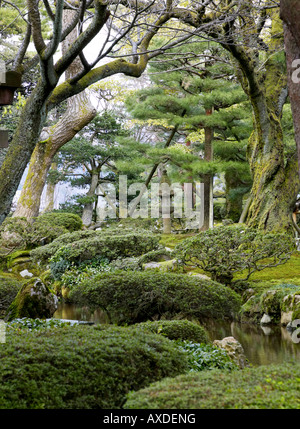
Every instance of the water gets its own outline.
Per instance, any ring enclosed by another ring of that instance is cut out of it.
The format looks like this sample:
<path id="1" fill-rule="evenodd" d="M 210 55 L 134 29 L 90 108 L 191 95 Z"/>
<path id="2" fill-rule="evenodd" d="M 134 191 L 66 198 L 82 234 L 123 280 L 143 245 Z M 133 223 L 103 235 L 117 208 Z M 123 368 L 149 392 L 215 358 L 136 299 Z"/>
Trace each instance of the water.
<path id="1" fill-rule="evenodd" d="M 278 364 L 286 362 L 300 361 L 300 343 L 297 344 L 293 342 L 290 333 L 283 327 L 278 326 L 264 327 L 259 325 L 247 324 L 243 324 L 236 322 L 217 322 L 213 320 L 207 320 L 202 322 L 208 333 L 211 340 L 222 339 L 225 337 L 232 336 L 240 342 L 244 349 L 246 357 L 253 366 L 260 365 Z M 64 319 L 86 321 L 97 323 L 108 323 L 107 317 L 103 311 L 99 310 L 92 312 L 86 307 L 80 308 L 72 304 L 60 304 L 54 315 L 55 318 Z"/>

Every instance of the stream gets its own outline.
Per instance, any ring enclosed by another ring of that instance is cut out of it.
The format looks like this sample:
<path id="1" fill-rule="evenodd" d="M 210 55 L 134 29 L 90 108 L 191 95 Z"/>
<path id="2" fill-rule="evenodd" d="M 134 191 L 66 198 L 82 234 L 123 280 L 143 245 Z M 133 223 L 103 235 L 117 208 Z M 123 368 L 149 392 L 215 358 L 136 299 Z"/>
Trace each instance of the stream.
<path id="1" fill-rule="evenodd" d="M 201 323 L 206 329 L 211 340 L 222 339 L 228 336 L 232 336 L 238 340 L 243 347 L 246 356 L 249 362 L 254 366 L 261 365 L 278 364 L 286 362 L 300 361 L 300 343 L 294 343 L 289 332 L 284 327 L 278 326 L 262 326 L 258 325 L 234 322 L 217 322 L 210 319 Z M 85 308 L 78 307 L 73 304 L 68 304 L 64 303 L 59 305 L 53 317 L 55 318 L 72 320 L 85 321 L 97 323 L 107 323 L 107 318 L 104 312 L 100 309 L 92 312 Z"/>

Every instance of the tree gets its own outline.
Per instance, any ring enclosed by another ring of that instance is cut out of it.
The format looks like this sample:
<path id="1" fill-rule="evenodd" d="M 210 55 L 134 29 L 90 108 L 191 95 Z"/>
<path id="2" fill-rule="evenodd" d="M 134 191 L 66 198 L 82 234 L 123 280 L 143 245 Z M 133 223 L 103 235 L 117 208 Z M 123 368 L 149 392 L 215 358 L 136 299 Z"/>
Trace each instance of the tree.
<path id="1" fill-rule="evenodd" d="M 191 157 L 182 152 L 182 160 L 179 159 L 179 152 L 172 155 L 168 149 L 165 153 L 165 159 L 169 160 L 170 164 L 177 164 L 178 169 L 177 179 L 186 181 L 201 180 L 204 184 L 204 224 L 202 228 L 206 230 L 212 226 L 212 188 L 213 176 L 217 173 L 225 173 L 228 215 L 238 222 L 242 209 L 242 198 L 251 186 L 251 180 L 248 163 L 246 159 L 246 141 L 252 130 L 248 118 L 251 114 L 245 95 L 239 84 L 232 77 L 234 73 L 228 54 L 215 43 L 211 43 L 202 47 L 192 39 L 188 45 L 179 49 L 174 48 L 167 55 L 163 55 L 156 61 L 150 62 L 150 77 L 152 84 L 147 88 L 130 95 L 127 104 L 132 116 L 142 121 L 146 121 L 166 130 L 176 123 L 177 129 L 172 143 L 179 142 L 186 145 L 195 156 Z M 216 147 L 216 158 L 213 162 L 213 147 Z M 194 56 L 188 59 L 192 51 Z"/>
<path id="2" fill-rule="evenodd" d="M 124 8 L 118 5 L 122 2 L 117 2 L 117 6 L 109 6 L 114 12 L 109 21 L 110 12 L 107 5 L 98 0 L 92 2 L 88 0 L 72 4 L 59 0 L 55 4 L 54 9 L 44 0 L 42 7 L 34 0 L 27 0 L 26 6 L 27 10 L 26 31 L 19 49 L 12 64 L 12 68 L 23 73 L 38 61 L 40 66 L 40 78 L 22 110 L 19 123 L 0 171 L 0 223 L 9 213 L 12 201 L 24 171 L 39 140 L 44 141 L 40 136 L 49 111 L 58 104 L 70 97 L 80 93 L 92 84 L 107 77 L 120 73 L 138 78 L 145 69 L 150 56 L 147 52 L 150 42 L 157 33 L 160 27 L 172 18 L 167 7 L 153 3 L 145 6 L 138 4 L 126 3 L 129 10 L 124 16 Z M 135 31 L 138 22 L 148 22 L 144 17 L 151 13 L 151 24 L 144 26 L 143 30 L 139 35 L 138 43 L 135 43 L 135 50 L 130 52 L 131 57 L 113 59 L 107 63 L 97 66 L 100 60 L 118 49 L 117 45 L 131 30 Z M 95 60 L 89 63 L 84 56 L 83 50 L 99 33 L 108 21 L 109 25 L 104 42 Z M 61 57 L 58 61 L 54 62 L 54 56 L 60 44 L 78 24 L 81 32 L 76 40 Z M 78 56 L 84 69 L 63 83 L 59 83 L 59 79 Z M 41 19 L 41 10 L 46 11 L 53 29 L 49 42 L 43 37 Z M 75 17 L 67 28 L 63 30 L 62 21 L 64 7 L 70 8 L 76 12 Z M 33 61 L 24 63 L 24 58 L 31 40 L 34 44 L 36 55 Z M 188 38 L 183 33 L 179 31 L 179 38 Z M 117 28 L 113 25 L 115 21 L 122 24 Z M 87 19 L 89 23 L 86 28 L 82 25 Z M 93 7 L 92 13 L 88 10 Z M 172 40 L 171 45 L 176 42 Z"/>
<path id="3" fill-rule="evenodd" d="M 291 103 L 293 115 L 293 119 L 298 157 L 298 163 L 299 177 L 300 175 L 300 107 L 299 72 L 298 72 L 300 61 L 300 28 L 299 24 L 300 10 L 300 5 L 298 1 L 294 0 L 281 0 L 280 5 L 281 17 L 284 23 L 284 33 L 285 49 L 287 65 L 287 72 L 289 92 L 289 96 Z"/>
<path id="4" fill-rule="evenodd" d="M 100 183 L 108 181 L 114 173 L 110 174 L 111 168 L 111 164 L 119 158 L 123 159 L 129 156 L 126 149 L 121 145 L 117 143 L 117 137 L 125 134 L 122 125 L 112 113 L 105 112 L 101 115 L 97 115 L 91 123 L 82 131 L 81 136 L 76 137 L 62 147 L 57 157 L 56 161 L 58 168 L 58 175 L 55 171 L 52 175 L 52 180 L 56 181 L 69 181 L 73 187 L 82 188 L 88 187 L 86 194 L 76 199 L 83 204 L 82 220 L 84 225 L 89 226 L 93 219 L 94 206 L 97 201 L 97 189 Z M 47 183 L 51 182 L 51 178 Z"/>

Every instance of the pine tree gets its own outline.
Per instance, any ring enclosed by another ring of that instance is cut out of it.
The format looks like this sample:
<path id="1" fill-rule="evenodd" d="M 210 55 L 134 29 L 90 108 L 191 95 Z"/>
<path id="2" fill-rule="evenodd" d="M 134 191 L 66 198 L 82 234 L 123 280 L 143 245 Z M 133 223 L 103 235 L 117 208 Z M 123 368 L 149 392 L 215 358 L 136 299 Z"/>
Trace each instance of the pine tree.
<path id="1" fill-rule="evenodd" d="M 211 220 L 212 190 L 212 179 L 215 174 L 225 173 L 226 187 L 227 215 L 237 222 L 242 209 L 242 197 L 250 189 L 251 179 L 246 156 L 247 139 L 251 132 L 251 113 L 245 95 L 240 86 L 233 77 L 233 67 L 217 45 L 211 44 L 208 50 L 199 51 L 199 45 L 189 45 L 186 49 L 196 52 L 203 62 L 200 66 L 193 60 L 191 65 L 180 66 L 182 60 L 175 49 L 171 60 L 164 57 L 156 64 L 152 64 L 150 77 L 153 84 L 148 88 L 138 92 L 128 100 L 127 105 L 129 110 L 134 117 L 166 128 L 176 126 L 177 134 L 174 140 L 188 146 L 189 153 L 183 150 L 181 159 L 173 159 L 178 168 L 174 175 L 188 181 L 201 179 L 204 183 L 204 208 L 205 212 L 203 230 L 213 225 Z M 219 60 L 223 54 L 223 63 Z M 169 151 L 166 156 L 170 155 Z"/>

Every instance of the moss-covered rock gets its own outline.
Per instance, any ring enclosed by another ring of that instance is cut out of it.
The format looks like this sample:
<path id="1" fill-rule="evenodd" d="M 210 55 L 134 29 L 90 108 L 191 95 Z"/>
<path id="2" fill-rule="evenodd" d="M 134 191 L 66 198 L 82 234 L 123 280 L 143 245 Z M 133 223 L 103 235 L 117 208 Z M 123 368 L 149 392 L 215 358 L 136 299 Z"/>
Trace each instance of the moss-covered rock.
<path id="1" fill-rule="evenodd" d="M 22 283 L 15 278 L 9 275 L 3 273 L 2 275 L 0 272 L 0 318 L 4 317 L 5 314 L 8 308 L 13 301 L 17 295 L 19 291 L 22 286 Z"/>
<path id="2" fill-rule="evenodd" d="M 300 405 L 299 379 L 300 375 L 300 362 L 273 365 L 256 367 L 228 373 L 217 370 L 203 371 L 199 373 L 192 373 L 174 378 L 167 378 L 139 391 L 130 393 L 127 401 L 124 406 L 125 409 L 183 409 L 187 410 L 196 409 L 299 409 Z"/>
<path id="3" fill-rule="evenodd" d="M 162 335 L 172 340 L 185 340 L 192 341 L 196 343 L 203 343 L 205 344 L 209 342 L 208 335 L 205 329 L 200 325 L 187 320 L 161 320 L 157 321 L 150 321 L 132 325 L 132 327 L 139 330 L 143 330 Z"/>
<path id="4" fill-rule="evenodd" d="M 39 278 L 34 278 L 24 283 L 24 284 L 7 310 L 5 318 L 8 321 L 18 318 L 28 317 L 29 318 L 47 318 L 52 317 L 57 308 L 58 299 L 42 282 Z"/>

